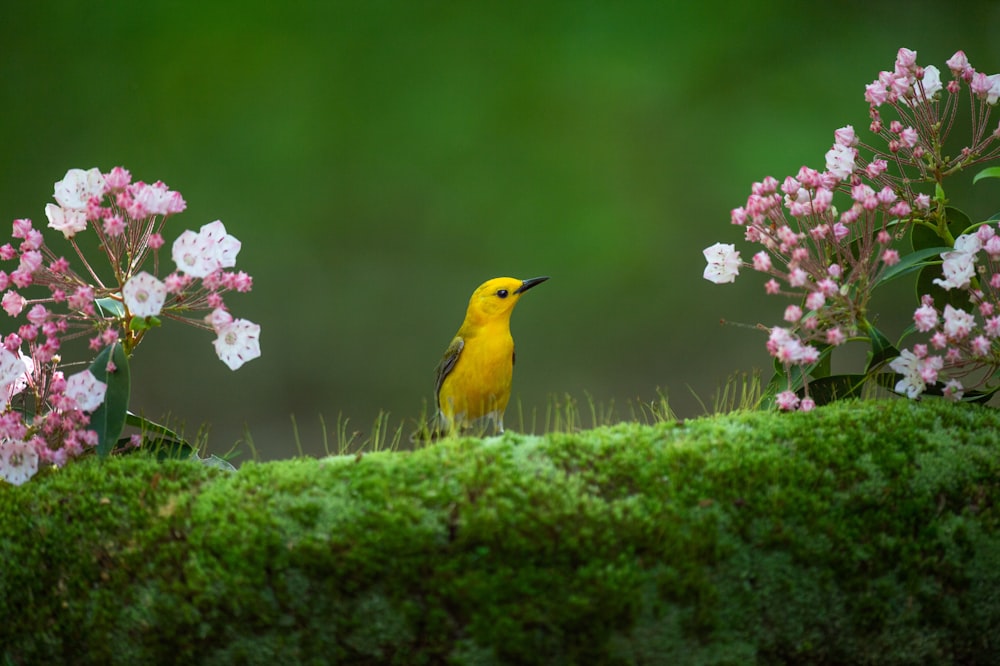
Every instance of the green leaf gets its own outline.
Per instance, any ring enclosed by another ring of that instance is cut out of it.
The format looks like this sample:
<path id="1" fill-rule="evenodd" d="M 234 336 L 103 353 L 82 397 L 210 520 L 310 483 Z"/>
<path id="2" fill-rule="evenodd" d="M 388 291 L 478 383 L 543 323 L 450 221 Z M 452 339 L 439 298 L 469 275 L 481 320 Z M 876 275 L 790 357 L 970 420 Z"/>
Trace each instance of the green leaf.
<path id="1" fill-rule="evenodd" d="M 899 356 L 900 352 L 876 327 L 870 326 L 868 331 L 871 346 L 871 350 L 866 370 L 869 373 L 876 368 L 888 361 Z"/>
<path id="2" fill-rule="evenodd" d="M 146 317 L 134 317 L 130 320 L 128 328 L 132 331 L 142 331 L 151 329 L 162 325 L 162 321 L 157 316 L 150 316 Z"/>
<path id="3" fill-rule="evenodd" d="M 108 384 L 104 402 L 91 416 L 90 427 L 98 433 L 98 442 L 97 451 L 100 457 L 106 457 L 114 447 L 124 428 L 128 407 L 130 391 L 130 374 L 128 360 L 120 343 L 115 343 L 101 351 L 90 366 L 90 370 L 97 379 Z M 113 362 L 115 368 L 113 373 L 108 372 L 108 361 Z"/>
<path id="4" fill-rule="evenodd" d="M 155 422 L 127 410 L 125 421 L 126 425 L 137 428 L 144 434 L 150 432 L 166 436 L 178 440 L 183 441 L 183 437 L 164 425 Z"/>
<path id="5" fill-rule="evenodd" d="M 204 465 L 222 470 L 228 472 L 235 472 L 236 470 L 235 466 L 223 458 L 213 454 L 204 458 L 200 458 L 200 462 Z"/>
<path id="6" fill-rule="evenodd" d="M 95 299 L 95 304 L 98 308 L 101 314 L 106 317 L 121 318 L 125 316 L 125 311 L 124 304 L 119 300 L 108 297 Z"/>
<path id="7" fill-rule="evenodd" d="M 197 448 L 188 442 L 180 435 L 170 428 L 129 411 L 126 415 L 126 424 L 131 427 L 138 428 L 143 438 L 142 448 L 153 452 L 160 460 L 167 459 L 182 459 L 197 458 Z"/>
<path id="8" fill-rule="evenodd" d="M 920 224 L 914 224 L 911 231 L 911 246 L 916 251 L 939 246 L 945 238 L 935 230 Z M 956 238 L 972 225 L 971 219 L 964 212 L 959 209 L 950 206 L 945 209 L 945 217 L 947 225 L 947 231 L 951 234 L 952 238 Z"/>
<path id="9" fill-rule="evenodd" d="M 974 184 L 983 179 L 990 178 L 1000 178 L 1000 166 L 995 166 L 984 169 L 975 175 L 972 182 Z"/>
<path id="10" fill-rule="evenodd" d="M 939 247 L 928 247 L 911 253 L 901 258 L 900 262 L 886 269 L 876 281 L 875 286 L 883 284 L 891 280 L 904 276 L 921 269 L 922 267 L 933 264 L 924 261 L 930 257 L 939 257 L 941 253 L 951 251 L 952 247 L 941 246 Z"/>
<path id="11" fill-rule="evenodd" d="M 863 374 L 845 374 L 843 375 L 832 375 L 814 380 L 809 383 L 809 394 L 817 405 L 828 404 L 837 400 L 859 396 L 867 377 Z"/>

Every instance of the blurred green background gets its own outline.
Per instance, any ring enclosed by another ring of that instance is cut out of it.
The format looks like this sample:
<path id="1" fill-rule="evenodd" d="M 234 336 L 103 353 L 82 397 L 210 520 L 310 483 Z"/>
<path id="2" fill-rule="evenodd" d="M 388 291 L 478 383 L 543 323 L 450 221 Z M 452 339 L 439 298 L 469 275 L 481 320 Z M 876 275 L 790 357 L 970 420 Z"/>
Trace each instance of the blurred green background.
<path id="1" fill-rule="evenodd" d="M 920 63 L 939 65 L 960 47 L 984 72 L 1000 71 L 1000 10 L 996 2 L 555 2 L 205 2 L 7 3 L 0 24 L 0 221 L 29 216 L 42 225 L 54 183 L 70 168 L 125 166 L 146 182 L 161 179 L 185 196 L 189 209 L 169 223 L 166 239 L 218 218 L 244 243 L 237 266 L 255 276 L 255 291 L 227 299 L 235 315 L 261 323 L 263 356 L 233 374 L 214 356 L 209 333 L 170 323 L 143 342 L 133 362 L 133 406 L 156 418 L 168 413 L 190 432 L 211 423 L 210 451 L 224 452 L 248 430 L 264 459 L 294 456 L 293 415 L 306 453 L 321 453 L 320 415 L 332 432 L 339 416 L 366 434 L 379 412 L 389 412 L 390 427 L 412 423 L 432 400 L 433 368 L 461 321 L 470 292 L 487 277 L 551 275 L 553 279 L 524 298 L 512 320 L 519 353 L 514 392 L 528 423 L 509 410 L 508 427 L 540 428 L 551 395 L 591 398 L 625 418 L 630 401 L 650 401 L 663 389 L 680 417 L 694 417 L 731 373 L 769 366 L 761 333 L 718 322 L 777 323 L 785 302 L 764 299 L 761 278 L 750 271 L 734 285 L 718 287 L 703 280 L 701 249 L 717 241 L 734 242 L 750 255 L 727 211 L 744 202 L 751 182 L 769 174 L 781 178 L 805 164 L 820 168 L 837 126 L 868 127 L 862 86 L 890 67 L 900 45 L 918 50 Z"/>

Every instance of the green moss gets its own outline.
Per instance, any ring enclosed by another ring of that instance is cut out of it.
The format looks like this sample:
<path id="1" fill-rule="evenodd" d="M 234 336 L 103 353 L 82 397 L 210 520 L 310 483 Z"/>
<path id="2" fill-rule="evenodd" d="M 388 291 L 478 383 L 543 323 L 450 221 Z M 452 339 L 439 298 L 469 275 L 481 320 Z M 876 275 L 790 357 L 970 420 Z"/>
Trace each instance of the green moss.
<path id="1" fill-rule="evenodd" d="M 184 462 L 159 463 L 141 456 L 79 461 L 20 487 L 0 486 L 0 600 L 0 645 L 7 663 L 201 663 L 502 664 L 988 663 L 1000 660 L 1000 417 L 991 410 L 933 402 L 840 403 L 805 414 L 744 413 L 655 426 L 624 424 L 578 433 L 444 441 L 419 451 L 245 465 L 235 474 Z"/>

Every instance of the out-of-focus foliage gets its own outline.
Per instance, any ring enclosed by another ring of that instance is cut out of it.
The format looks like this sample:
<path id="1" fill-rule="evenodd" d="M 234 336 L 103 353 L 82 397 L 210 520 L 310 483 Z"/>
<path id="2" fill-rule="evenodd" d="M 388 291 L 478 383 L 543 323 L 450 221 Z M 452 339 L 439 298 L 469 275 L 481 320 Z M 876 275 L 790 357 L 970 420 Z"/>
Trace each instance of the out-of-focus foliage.
<path id="1" fill-rule="evenodd" d="M 6 9 L 0 27 L 0 223 L 26 216 L 41 222 L 54 183 L 71 167 L 128 165 L 137 178 L 162 178 L 184 194 L 190 208 L 166 229 L 167 239 L 219 217 L 244 243 L 239 262 L 257 278 L 254 292 L 233 306 L 263 327 L 263 357 L 236 376 L 216 362 L 199 331 L 178 330 L 144 343 L 132 365 L 135 407 L 156 418 L 168 412 L 192 429 L 211 421 L 211 441 L 224 450 L 248 427 L 263 457 L 285 457 L 294 413 L 306 451 L 319 451 L 319 414 L 332 424 L 340 413 L 364 431 L 382 409 L 399 421 L 415 420 L 431 396 L 434 365 L 457 327 L 472 289 L 488 277 L 552 275 L 552 282 L 529 296 L 513 319 L 519 355 L 514 390 L 526 413 L 543 409 L 548 394 L 590 394 L 601 404 L 653 399 L 661 387 L 682 417 L 701 412 L 688 387 L 705 400 L 729 373 L 767 364 L 758 333 L 717 324 L 720 316 L 753 325 L 779 311 L 752 279 L 726 290 L 701 281 L 702 248 L 728 231 L 728 210 L 742 202 L 752 180 L 820 164 L 837 126 L 867 124 L 863 88 L 905 45 L 938 65 L 959 48 L 983 71 L 1000 71 L 1000 13 L 993 3 L 860 2 L 808 5 L 797 3 L 585 3 L 559 0 L 545 3 L 194 3 L 19 3 Z"/>

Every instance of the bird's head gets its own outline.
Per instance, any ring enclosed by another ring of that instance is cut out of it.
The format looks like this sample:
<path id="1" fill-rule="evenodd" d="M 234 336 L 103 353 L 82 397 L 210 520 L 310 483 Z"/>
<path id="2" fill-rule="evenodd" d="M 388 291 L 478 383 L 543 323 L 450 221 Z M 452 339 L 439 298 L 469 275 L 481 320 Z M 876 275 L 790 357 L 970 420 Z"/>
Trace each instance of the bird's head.
<path id="1" fill-rule="evenodd" d="M 470 300 L 466 319 L 484 322 L 509 316 L 513 308 L 524 292 L 550 278 L 546 276 L 523 280 L 507 277 L 501 277 L 488 280 L 475 290 Z"/>

